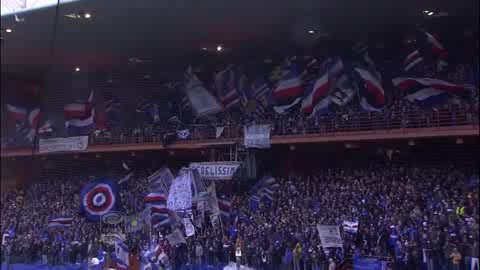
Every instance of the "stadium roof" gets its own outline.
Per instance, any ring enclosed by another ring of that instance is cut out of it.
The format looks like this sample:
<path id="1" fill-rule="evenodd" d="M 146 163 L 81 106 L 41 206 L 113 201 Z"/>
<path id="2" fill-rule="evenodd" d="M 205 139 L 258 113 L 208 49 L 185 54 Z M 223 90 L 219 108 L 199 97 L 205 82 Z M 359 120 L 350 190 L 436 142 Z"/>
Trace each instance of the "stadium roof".
<path id="1" fill-rule="evenodd" d="M 51 61 L 60 69 L 73 70 L 77 67 L 95 68 L 126 65 L 130 62 L 154 61 L 164 65 L 174 66 L 179 63 L 178 58 L 197 53 L 215 53 L 219 45 L 226 51 L 255 46 L 274 50 L 291 45 L 309 46 L 316 40 L 334 34 L 348 37 L 376 33 L 392 33 L 409 25 L 414 25 L 429 17 L 448 16 L 455 22 L 466 21 L 474 25 L 478 23 L 478 0 L 468 0 L 461 3 L 450 1 L 411 0 L 395 1 L 373 0 L 360 1 L 348 0 L 334 1 L 300 0 L 296 1 L 276 0 L 264 0 L 224 1 L 216 0 L 194 1 L 189 0 L 171 1 L 145 0 L 83 0 L 77 1 L 61 0 L 59 22 L 57 30 L 56 57 L 53 61 L 49 58 L 55 11 L 55 4 L 47 0 L 18 0 L 12 1 L 2 0 L 2 72 L 21 72 L 43 70 Z M 18 10 L 18 3 L 31 6 L 31 10 Z M 430 16 L 423 12 L 427 10 L 434 13 Z"/>

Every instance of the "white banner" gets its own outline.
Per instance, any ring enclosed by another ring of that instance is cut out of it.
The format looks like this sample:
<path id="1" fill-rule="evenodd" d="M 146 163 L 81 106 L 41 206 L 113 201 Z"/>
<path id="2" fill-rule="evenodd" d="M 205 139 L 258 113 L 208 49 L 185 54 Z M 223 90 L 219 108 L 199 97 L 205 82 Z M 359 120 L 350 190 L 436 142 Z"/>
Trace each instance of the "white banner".
<path id="1" fill-rule="evenodd" d="M 88 145 L 88 136 L 80 136 L 76 137 L 55 138 L 47 139 L 39 139 L 39 153 L 65 152 L 66 151 L 83 151 L 87 149 Z"/>
<path id="2" fill-rule="evenodd" d="M 198 163 L 190 163 L 190 169 L 196 169 L 202 178 L 202 179 L 221 180 L 231 180 L 234 174 L 241 164 L 238 162 L 200 162 Z"/>
<path id="3" fill-rule="evenodd" d="M 173 182 L 170 189 L 167 200 L 167 205 L 168 209 L 170 209 L 174 211 L 191 209 L 192 205 L 192 186 L 190 177 L 191 173 L 190 172 L 186 172 L 177 177 Z"/>
<path id="4" fill-rule="evenodd" d="M 244 144 L 246 148 L 270 148 L 270 129 L 271 131 L 270 125 L 253 125 L 248 127 L 244 127 Z"/>
<path id="5" fill-rule="evenodd" d="M 326 248 L 331 247 L 343 247 L 342 239 L 341 238 L 340 231 L 338 226 L 324 225 L 317 225 L 322 247 Z"/>
<path id="6" fill-rule="evenodd" d="M 193 225 L 189 218 L 184 218 L 185 233 L 187 237 L 193 236 L 195 232 L 195 230 Z"/>

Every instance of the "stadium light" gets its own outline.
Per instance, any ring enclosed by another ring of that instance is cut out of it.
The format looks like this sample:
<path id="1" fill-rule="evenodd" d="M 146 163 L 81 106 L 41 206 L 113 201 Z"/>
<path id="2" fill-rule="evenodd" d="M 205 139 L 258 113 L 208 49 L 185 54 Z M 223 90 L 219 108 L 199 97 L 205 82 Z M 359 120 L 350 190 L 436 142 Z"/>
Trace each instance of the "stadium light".
<path id="1" fill-rule="evenodd" d="M 7 33 L 11 33 L 14 31 L 10 28 L 6 28 L 5 30 Z"/>
<path id="2" fill-rule="evenodd" d="M 435 12 L 431 11 L 426 15 L 431 16 L 435 14 L 433 13 Z"/>
<path id="3" fill-rule="evenodd" d="M 222 45 L 218 45 L 216 50 L 219 52 L 223 50 L 223 49 Z"/>
<path id="4" fill-rule="evenodd" d="M 309 30 L 308 33 L 310 34 L 314 34 L 316 32 L 313 30 Z"/>
<path id="5" fill-rule="evenodd" d="M 79 72 L 81 70 L 80 67 L 75 67 L 74 71 L 77 72 Z"/>
<path id="6" fill-rule="evenodd" d="M 87 13 L 84 14 L 84 18 L 87 19 L 89 19 L 93 16 L 91 14 L 87 12 Z"/>

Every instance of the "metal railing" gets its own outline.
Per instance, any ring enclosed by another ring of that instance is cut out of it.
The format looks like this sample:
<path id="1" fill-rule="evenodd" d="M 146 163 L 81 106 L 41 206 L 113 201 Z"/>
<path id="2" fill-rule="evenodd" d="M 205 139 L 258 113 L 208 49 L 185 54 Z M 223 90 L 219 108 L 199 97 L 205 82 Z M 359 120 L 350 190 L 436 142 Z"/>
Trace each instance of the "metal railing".
<path id="1" fill-rule="evenodd" d="M 283 118 L 272 121 L 262 121 L 254 124 L 271 124 L 271 136 L 286 136 L 290 135 L 305 136 L 337 136 L 348 132 L 402 130 L 410 132 L 417 128 L 469 127 L 478 126 L 479 122 L 479 116 L 477 107 L 467 111 L 457 110 L 420 111 L 398 112 L 360 112 L 345 114 L 338 113 L 332 116 L 318 119 L 306 119 L 302 117 Z M 164 133 L 155 135 L 138 129 L 135 135 L 132 130 L 124 131 L 106 131 L 99 135 L 91 134 L 89 143 L 91 145 L 137 144 L 165 143 Z M 180 141 L 197 141 L 217 139 L 216 134 L 217 126 L 211 125 L 189 125 L 190 136 Z M 237 140 L 243 138 L 243 125 L 226 125 L 218 140 Z M 21 148 L 32 147 L 27 145 L 8 146 L 2 145 L 2 149 L 10 150 Z M 171 130 L 172 135 L 175 136 L 175 131 Z M 54 133 L 49 137 L 56 137 Z"/>
<path id="2" fill-rule="evenodd" d="M 479 124 L 478 111 L 461 111 L 439 110 L 440 111 L 422 112 L 406 112 L 396 115 L 387 115 L 373 112 L 360 112 L 353 115 L 344 115 L 340 114 L 330 118 L 319 119 L 318 121 L 290 118 L 292 119 L 282 119 L 275 122 L 262 122 L 258 124 L 270 124 L 272 128 L 271 136 L 300 135 L 316 135 L 335 136 L 336 133 L 342 132 L 369 131 L 403 129 L 470 126 Z M 141 133 L 134 135 L 127 135 L 120 133 L 110 133 L 108 132 L 104 135 L 91 135 L 90 144 L 133 144 L 160 143 L 164 142 L 163 135 L 146 135 Z M 181 140 L 203 140 L 216 139 L 216 126 L 210 125 L 194 125 L 189 128 L 191 136 L 187 139 Z M 243 126 L 240 125 L 236 126 L 225 126 L 223 132 L 219 138 L 222 139 L 239 139 L 243 137 Z"/>

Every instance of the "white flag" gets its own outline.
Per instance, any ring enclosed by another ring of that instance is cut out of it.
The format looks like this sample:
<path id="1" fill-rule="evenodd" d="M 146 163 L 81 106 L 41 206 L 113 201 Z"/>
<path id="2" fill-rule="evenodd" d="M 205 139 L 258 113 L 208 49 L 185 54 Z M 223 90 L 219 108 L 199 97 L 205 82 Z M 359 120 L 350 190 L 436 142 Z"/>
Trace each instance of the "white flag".
<path id="1" fill-rule="evenodd" d="M 222 108 L 215 97 L 204 87 L 202 82 L 198 79 L 196 75 L 190 72 L 188 80 L 185 89 L 186 95 L 190 101 L 193 109 L 198 116 L 204 116 L 214 114 L 220 112 Z"/>
<path id="2" fill-rule="evenodd" d="M 179 229 L 177 229 L 170 234 L 166 236 L 167 240 L 169 241 L 172 246 L 183 243 L 187 244 L 186 243 L 186 241 L 182 233 Z"/>
<path id="3" fill-rule="evenodd" d="M 222 135 L 225 128 L 224 126 L 222 127 L 217 127 L 216 130 L 216 138 L 222 137 L 220 136 Z"/>

